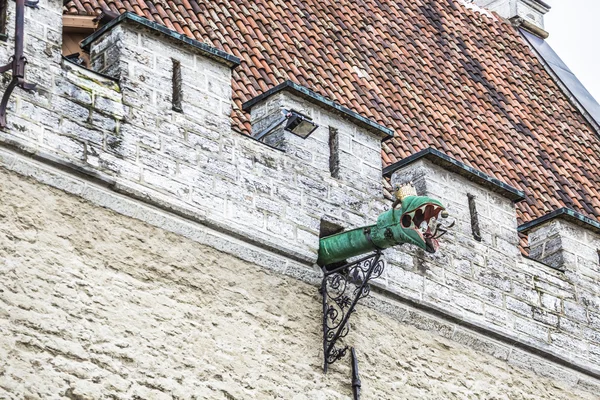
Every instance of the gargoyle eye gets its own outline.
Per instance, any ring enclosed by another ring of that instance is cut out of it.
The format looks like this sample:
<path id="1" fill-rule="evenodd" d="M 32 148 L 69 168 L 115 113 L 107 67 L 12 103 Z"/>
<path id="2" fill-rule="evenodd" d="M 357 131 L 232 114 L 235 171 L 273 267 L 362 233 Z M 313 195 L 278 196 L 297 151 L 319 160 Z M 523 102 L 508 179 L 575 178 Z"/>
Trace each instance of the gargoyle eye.
<path id="1" fill-rule="evenodd" d="M 407 214 L 405 214 L 402 218 L 402 226 L 405 228 L 407 228 L 411 226 L 411 216 Z"/>

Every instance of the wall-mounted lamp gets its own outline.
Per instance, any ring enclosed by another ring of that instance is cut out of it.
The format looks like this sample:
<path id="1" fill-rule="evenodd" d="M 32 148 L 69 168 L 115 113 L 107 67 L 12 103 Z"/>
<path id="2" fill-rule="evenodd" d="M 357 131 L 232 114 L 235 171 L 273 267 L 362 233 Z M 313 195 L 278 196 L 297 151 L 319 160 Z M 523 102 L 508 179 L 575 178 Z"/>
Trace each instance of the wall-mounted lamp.
<path id="1" fill-rule="evenodd" d="M 318 128 L 318 125 L 316 124 L 308 117 L 293 111 L 291 111 L 285 127 L 285 129 L 303 138 L 307 138 L 312 132 Z"/>
<path id="2" fill-rule="evenodd" d="M 258 140 L 264 139 L 266 137 L 270 134 L 284 122 L 286 122 L 284 129 L 296 135 L 305 139 L 318 128 L 317 124 L 313 122 L 311 118 L 293 110 L 288 111 L 284 109 L 282 112 L 282 117 L 277 120 L 265 129 L 254 136 Z"/>

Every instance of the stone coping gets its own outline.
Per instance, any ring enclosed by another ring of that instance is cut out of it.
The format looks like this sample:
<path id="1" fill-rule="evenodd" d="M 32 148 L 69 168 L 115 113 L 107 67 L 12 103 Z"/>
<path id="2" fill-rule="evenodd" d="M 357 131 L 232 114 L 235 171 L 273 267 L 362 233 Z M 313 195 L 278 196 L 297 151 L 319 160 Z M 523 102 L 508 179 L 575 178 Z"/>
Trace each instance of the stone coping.
<path id="1" fill-rule="evenodd" d="M 287 91 L 304 99 L 312 103 L 346 117 L 359 126 L 377 134 L 382 135 L 384 139 L 388 139 L 394 136 L 394 131 L 366 118 L 355 112 L 339 104 L 334 102 L 319 94 L 303 86 L 288 80 L 274 87 L 246 102 L 242 105 L 242 109 L 246 111 L 250 110 L 256 104 L 265 100 L 269 97 L 283 91 Z"/>
<path id="2" fill-rule="evenodd" d="M 570 222 L 599 234 L 600 234 L 600 222 L 597 221 L 566 207 L 562 207 L 547 214 L 541 217 L 521 225 L 517 228 L 520 233 L 526 233 L 531 230 L 552 220 L 557 219 L 561 219 Z"/>
<path id="3" fill-rule="evenodd" d="M 198 50 L 204 55 L 235 69 L 241 62 L 239 58 L 223 51 L 188 37 L 175 31 L 171 30 L 164 26 L 139 16 L 132 12 L 126 12 L 108 23 L 81 42 L 80 47 L 88 51 L 92 43 L 105 33 L 117 25 L 124 21 L 130 21 L 150 29 L 182 42 Z"/>
<path id="4" fill-rule="evenodd" d="M 495 192 L 500 194 L 516 203 L 525 199 L 525 193 L 505 183 L 482 172 L 459 161 L 431 147 L 418 152 L 395 163 L 383 169 L 383 175 L 388 178 L 396 171 L 422 158 L 426 159 L 443 168 L 460 175 Z"/>

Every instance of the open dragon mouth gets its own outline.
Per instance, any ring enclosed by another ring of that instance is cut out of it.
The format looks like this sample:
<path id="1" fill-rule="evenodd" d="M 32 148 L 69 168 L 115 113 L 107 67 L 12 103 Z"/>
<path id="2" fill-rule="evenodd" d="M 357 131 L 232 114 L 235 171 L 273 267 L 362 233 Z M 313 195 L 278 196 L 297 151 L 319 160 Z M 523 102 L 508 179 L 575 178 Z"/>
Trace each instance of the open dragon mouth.
<path id="1" fill-rule="evenodd" d="M 441 227 L 441 224 L 438 220 L 439 214 L 445 209 L 437 204 L 430 203 L 426 203 L 415 209 L 403 213 L 401 219 L 401 224 L 404 229 L 411 229 L 416 231 L 425 244 L 425 250 L 430 253 L 434 253 L 438 249 L 439 245 L 438 239 L 447 231 Z"/>

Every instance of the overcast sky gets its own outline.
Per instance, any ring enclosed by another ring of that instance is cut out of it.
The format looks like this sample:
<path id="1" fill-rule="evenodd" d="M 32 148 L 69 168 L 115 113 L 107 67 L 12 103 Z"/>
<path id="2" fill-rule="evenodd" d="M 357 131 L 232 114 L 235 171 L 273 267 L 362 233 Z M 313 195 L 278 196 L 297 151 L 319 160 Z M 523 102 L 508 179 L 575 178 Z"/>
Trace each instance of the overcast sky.
<path id="1" fill-rule="evenodd" d="M 592 95 L 600 104 L 600 0 L 544 0 L 553 7 L 545 17 L 545 28 L 550 34 L 547 41 L 556 52 Z"/>

